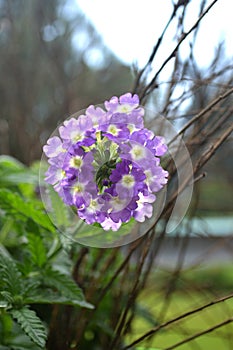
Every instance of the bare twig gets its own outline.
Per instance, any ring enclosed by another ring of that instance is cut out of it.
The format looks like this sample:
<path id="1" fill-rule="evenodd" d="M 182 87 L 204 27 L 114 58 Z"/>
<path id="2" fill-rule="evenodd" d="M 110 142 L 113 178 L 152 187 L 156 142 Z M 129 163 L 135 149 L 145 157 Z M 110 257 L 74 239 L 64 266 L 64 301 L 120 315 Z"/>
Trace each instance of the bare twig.
<path id="1" fill-rule="evenodd" d="M 232 322 L 233 320 L 233 318 L 230 318 L 214 326 L 203 331 L 198 332 L 189 337 L 188 337 L 181 341 L 175 344 L 164 349 L 165 350 L 171 350 L 176 348 L 193 340 L 201 336 L 209 333 Z"/>
<path id="2" fill-rule="evenodd" d="M 134 93 L 138 93 L 138 90 L 137 90 L 140 86 L 140 84 L 139 83 L 142 77 L 148 69 L 150 65 L 151 65 L 160 46 L 162 42 L 164 36 L 171 22 L 176 15 L 177 9 L 182 5 L 174 5 L 174 8 L 172 13 L 160 36 L 157 41 L 156 45 L 155 45 L 151 54 L 144 68 L 139 71 L 138 75 L 135 80 L 135 84 L 133 90 Z"/>
<path id="3" fill-rule="evenodd" d="M 156 73 L 149 84 L 145 87 L 141 95 L 141 100 L 142 100 L 149 94 L 150 94 L 157 85 L 156 80 L 159 75 L 163 69 L 172 58 L 174 58 L 182 42 L 186 39 L 188 35 L 194 31 L 196 29 L 203 18 L 215 4 L 218 0 L 214 0 L 207 8 L 199 17 L 193 26 L 185 33 L 184 33 L 171 53 L 164 61 L 161 66 Z"/>
<path id="4" fill-rule="evenodd" d="M 161 324 L 151 329 L 140 337 L 132 342 L 122 349 L 122 350 L 126 350 L 137 344 L 156 333 L 160 330 L 170 325 L 187 317 L 194 314 L 212 306 L 225 301 L 229 299 L 233 298 L 233 293 L 231 294 L 226 296 L 210 302 L 200 307 L 194 309 L 179 316 Z"/>
<path id="5" fill-rule="evenodd" d="M 135 301 L 138 289 L 136 288 L 138 287 L 141 275 L 142 269 L 145 263 L 145 260 L 147 256 L 150 246 L 150 237 L 148 238 L 147 236 L 147 240 L 146 244 L 144 244 L 138 267 L 137 266 L 134 283 L 132 289 L 130 293 L 130 298 L 129 296 L 128 302 L 124 309 L 122 316 L 115 333 L 115 337 L 114 337 L 112 342 L 109 347 L 109 350 L 113 350 L 119 341 L 120 339 L 121 332 L 125 324 L 128 313 Z"/>
<path id="6" fill-rule="evenodd" d="M 222 144 L 231 133 L 233 130 L 233 124 L 231 124 L 223 133 L 215 143 L 213 143 L 197 162 L 194 168 L 194 173 L 204 165 L 211 157 Z"/>
<path id="7" fill-rule="evenodd" d="M 169 143 L 169 145 L 171 145 L 177 137 L 183 134 L 184 134 L 185 131 L 199 119 L 203 116 L 208 112 L 217 104 L 233 93 L 233 88 L 232 88 L 228 90 L 222 95 L 220 95 L 216 98 L 210 103 L 202 110 L 187 123 L 177 134 Z"/>

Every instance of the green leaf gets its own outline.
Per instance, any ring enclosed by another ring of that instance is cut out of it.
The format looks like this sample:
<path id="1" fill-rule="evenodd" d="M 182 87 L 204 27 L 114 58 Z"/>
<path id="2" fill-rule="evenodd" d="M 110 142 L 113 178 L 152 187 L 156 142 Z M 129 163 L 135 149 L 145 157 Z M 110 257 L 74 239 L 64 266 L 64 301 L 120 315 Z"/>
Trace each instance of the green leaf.
<path id="1" fill-rule="evenodd" d="M 12 297 L 19 295 L 21 291 L 22 283 L 22 276 L 15 263 L 10 257 L 1 254 L 0 259 L 0 267 L 1 277 L 0 286 L 3 290 L 3 292 L 8 292 Z"/>
<path id="2" fill-rule="evenodd" d="M 53 209 L 50 214 L 52 218 L 52 220 L 58 228 L 62 230 L 64 228 L 68 226 L 69 226 L 69 216 L 67 207 L 64 203 L 61 198 L 58 194 L 53 188 L 54 187 L 50 186 L 48 187 L 49 193 L 49 198 L 51 202 L 51 205 Z"/>
<path id="3" fill-rule="evenodd" d="M 2 227 L 0 231 L 0 244 L 8 245 L 7 244 L 7 238 L 9 234 L 11 231 L 12 225 L 13 227 L 13 222 L 12 218 L 7 218 Z"/>
<path id="4" fill-rule="evenodd" d="M 5 297 L 4 292 L 0 292 L 0 296 L 5 298 L 3 299 L 0 298 L 0 310 L 8 307 L 9 305 L 7 301 L 6 300 L 6 295 Z M 5 293 L 7 293 L 6 291 Z M 9 295 L 8 296 L 9 298 Z"/>
<path id="5" fill-rule="evenodd" d="M 38 184 L 38 175 L 26 167 L 24 165 L 14 158 L 9 156 L 0 156 L 0 187 L 13 185 L 26 184 L 24 183 L 31 184 Z"/>
<path id="6" fill-rule="evenodd" d="M 42 347 L 38 347 L 35 343 L 34 344 L 31 340 L 20 328 L 20 334 L 18 329 L 18 334 L 16 330 L 15 333 L 17 334 L 12 334 L 11 338 L 8 341 L 9 346 L 8 350 L 40 350 L 41 348 Z M 1 350 L 1 347 L 0 349 Z"/>
<path id="7" fill-rule="evenodd" d="M 67 275 L 62 274 L 58 271 L 49 269 L 51 270 L 46 270 L 45 275 L 44 273 L 43 280 L 44 284 L 51 287 L 56 288 L 59 293 L 63 296 L 70 300 L 73 303 L 82 307 L 91 308 L 93 308 L 93 306 L 87 302 L 86 302 L 83 294 L 82 291 L 72 279 Z"/>
<path id="8" fill-rule="evenodd" d="M 12 305 L 14 302 L 14 300 L 12 294 L 7 291 L 4 290 L 0 292 L 1 299 L 0 304 L 1 302 L 1 307 L 3 308 L 7 308 L 7 307 Z"/>
<path id="9" fill-rule="evenodd" d="M 45 346 L 46 341 L 47 337 L 47 333 L 45 328 L 42 322 L 38 317 L 34 311 L 27 308 L 28 307 L 23 307 L 23 308 L 16 310 L 11 310 L 10 312 L 13 318 L 17 320 L 18 323 L 26 334 L 28 335 L 35 344 L 42 348 Z"/>
<path id="10" fill-rule="evenodd" d="M 25 168 L 25 166 L 19 161 L 17 159 L 10 156 L 5 155 L 1 155 L 0 158 L 0 169 L 8 169 L 12 171 L 19 170 L 21 170 Z"/>
<path id="11" fill-rule="evenodd" d="M 11 348 L 7 346 L 4 346 L 0 345 L 0 350 L 11 350 Z"/>
<path id="12" fill-rule="evenodd" d="M 79 306 L 84 306 L 89 308 L 93 308 L 91 304 L 85 302 L 85 306 L 84 304 L 80 305 L 80 301 L 75 300 L 71 300 L 71 299 L 52 291 L 49 294 L 49 291 L 44 290 L 43 291 L 39 291 L 36 295 L 29 297 L 25 298 L 24 301 L 27 304 L 53 304 L 51 305 L 58 304 L 64 305 Z"/>
<path id="13" fill-rule="evenodd" d="M 29 251 L 31 255 L 32 261 L 35 265 L 41 268 L 43 266 L 44 266 L 47 260 L 46 254 L 46 250 L 42 239 L 40 236 L 33 234 L 29 234 L 27 235 L 28 241 L 28 245 Z"/>
<path id="14" fill-rule="evenodd" d="M 25 171 L 18 171 L 15 173 L 13 173 L 9 174 L 5 172 L 5 173 L 1 175 L 1 179 L 0 184 L 1 187 L 6 186 L 14 185 L 27 184 L 35 184 L 35 186 L 38 182 L 38 177 L 34 174 L 33 174 L 29 171 L 23 170 Z"/>
<path id="15" fill-rule="evenodd" d="M 31 219 L 36 223 L 46 229 L 54 233 L 55 229 L 49 218 L 46 213 L 45 214 L 42 210 L 38 210 L 35 206 L 33 202 L 25 202 L 25 199 L 21 197 L 18 193 L 15 193 L 5 189 L 0 189 L 0 207 L 10 214 L 19 216 L 20 214 L 23 218 L 30 219 Z"/>
<path id="16" fill-rule="evenodd" d="M 30 279 L 26 279 L 22 282 L 24 282 L 24 291 L 23 298 L 24 304 L 29 304 L 26 299 L 32 297 L 34 298 L 37 295 L 38 291 L 38 287 L 40 286 L 40 282 L 39 279 L 34 276 L 35 277 Z"/>

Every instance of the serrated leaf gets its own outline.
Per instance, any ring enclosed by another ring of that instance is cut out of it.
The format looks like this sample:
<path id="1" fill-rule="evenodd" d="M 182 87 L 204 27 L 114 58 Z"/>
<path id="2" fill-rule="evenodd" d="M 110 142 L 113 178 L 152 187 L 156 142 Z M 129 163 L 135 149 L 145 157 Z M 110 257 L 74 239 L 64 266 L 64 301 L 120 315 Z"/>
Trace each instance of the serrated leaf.
<path id="1" fill-rule="evenodd" d="M 37 295 L 38 289 L 39 285 L 40 287 L 40 281 L 38 279 L 32 280 L 28 279 L 23 281 L 24 283 L 24 295 L 23 293 L 24 300 L 24 304 L 28 304 L 26 300 L 27 297 L 29 297 Z"/>
<path id="2" fill-rule="evenodd" d="M 0 263 L 1 279 L 0 286 L 1 288 L 1 285 L 4 290 L 4 292 L 8 292 L 11 296 L 15 296 L 20 294 L 21 289 L 22 285 L 21 274 L 16 265 L 14 261 L 9 257 L 2 255 L 0 257 Z"/>
<path id="3" fill-rule="evenodd" d="M 28 240 L 28 245 L 29 251 L 31 255 L 32 261 L 36 266 L 41 267 L 45 264 L 47 260 L 45 247 L 42 239 L 40 236 L 32 234 L 28 234 L 27 236 Z"/>
<path id="4" fill-rule="evenodd" d="M 10 348 L 7 349 L 9 350 L 38 350 L 42 349 L 39 347 L 34 343 L 31 340 L 24 332 L 21 332 L 21 333 L 14 335 L 10 338 L 9 343 Z M 1 347 L 0 349 L 1 350 Z"/>
<path id="5" fill-rule="evenodd" d="M 47 270 L 43 277 L 43 281 L 46 285 L 51 287 L 56 288 L 59 293 L 71 301 L 82 307 L 91 308 L 93 308 L 93 306 L 87 302 L 86 302 L 83 294 L 82 291 L 72 279 L 67 275 L 63 274 L 58 271 L 54 270 Z"/>
<path id="6" fill-rule="evenodd" d="M 7 308 L 9 305 L 7 301 L 5 299 L 3 300 L 0 299 L 0 311 L 2 307 L 3 308 Z M 4 297 L 5 296 L 1 294 L 4 292 L 0 292 L 0 295 Z"/>
<path id="7" fill-rule="evenodd" d="M 81 306 L 91 308 L 93 308 L 94 307 L 90 304 L 86 302 L 82 303 L 82 305 L 80 305 L 80 301 L 74 300 L 72 300 L 64 296 L 60 295 L 54 292 L 55 293 L 48 294 L 48 290 L 46 293 L 44 290 L 44 293 L 38 294 L 32 297 L 28 297 L 24 299 L 24 302 L 27 304 L 50 304 L 52 305 L 57 304 L 66 305 L 77 306 Z"/>
<path id="8" fill-rule="evenodd" d="M 2 299 L 1 301 L 1 305 L 5 305 L 7 306 L 2 306 L 0 307 L 5 307 L 13 304 L 14 298 L 13 300 L 12 294 L 7 291 L 4 291 L 4 290 L 0 292 L 0 295 Z"/>
<path id="9" fill-rule="evenodd" d="M 25 199 L 21 197 L 18 193 L 12 192 L 6 189 L 0 189 L 0 207 L 6 211 L 10 214 L 19 216 L 20 215 L 25 218 L 31 219 L 36 223 L 41 226 L 50 231 L 54 233 L 55 229 L 46 213 L 42 211 L 36 209 L 33 203 L 27 202 L 25 202 Z"/>
<path id="10" fill-rule="evenodd" d="M 25 307 L 22 308 L 17 310 L 11 310 L 10 312 L 12 316 L 16 320 L 23 330 L 30 338 L 35 344 L 42 348 L 45 346 L 46 341 L 47 337 L 47 333 L 45 328 L 43 324 L 39 318 L 34 311 L 29 309 Z"/>

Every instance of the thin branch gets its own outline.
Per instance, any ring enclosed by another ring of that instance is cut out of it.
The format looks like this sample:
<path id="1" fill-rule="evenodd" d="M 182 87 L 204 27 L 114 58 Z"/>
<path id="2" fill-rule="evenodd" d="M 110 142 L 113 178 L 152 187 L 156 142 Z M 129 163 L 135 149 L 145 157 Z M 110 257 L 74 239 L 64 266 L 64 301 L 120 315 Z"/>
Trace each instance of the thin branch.
<path id="1" fill-rule="evenodd" d="M 165 350 L 171 350 L 176 348 L 193 340 L 205 334 L 207 334 L 217 329 L 226 325 L 227 324 L 231 323 L 233 320 L 233 318 L 230 318 L 210 328 L 200 332 L 196 333 L 193 335 L 184 339 L 184 340 L 177 343 L 171 346 L 164 349 Z"/>
<path id="2" fill-rule="evenodd" d="M 137 295 L 138 290 L 137 288 L 139 284 L 140 279 L 142 270 L 150 247 L 150 236 L 149 239 L 147 237 L 147 241 L 143 248 L 143 249 L 137 269 L 135 278 L 133 286 L 126 306 L 125 307 L 123 312 L 118 326 L 115 333 L 115 337 L 114 337 L 112 342 L 109 347 L 109 350 L 113 350 L 117 344 L 119 342 L 121 333 L 126 321 L 128 313 L 130 309 L 134 303 Z"/>
<path id="3" fill-rule="evenodd" d="M 204 172 L 202 173 L 198 176 L 195 178 L 194 179 L 192 183 L 193 184 L 199 181 L 207 176 L 207 172 Z"/>
<path id="4" fill-rule="evenodd" d="M 211 145 L 211 146 L 203 155 L 196 164 L 194 168 L 194 173 L 204 165 L 211 157 L 221 145 L 231 133 L 233 130 L 233 124 L 231 124 L 219 138 L 215 143 Z"/>
<path id="5" fill-rule="evenodd" d="M 175 318 L 161 324 L 151 329 L 145 333 L 140 337 L 122 349 L 122 350 L 126 350 L 139 343 L 149 337 L 153 335 L 162 329 L 170 325 L 187 317 L 203 310 L 209 307 L 225 301 L 229 299 L 233 298 L 233 293 L 231 294 L 226 296 L 210 302 L 202 306 L 187 312 Z"/>
<path id="6" fill-rule="evenodd" d="M 193 124 L 204 115 L 211 110 L 214 106 L 227 97 L 231 94 L 233 93 L 233 86 L 232 88 L 228 90 L 222 95 L 220 95 L 210 103 L 195 116 L 180 130 L 177 134 L 169 143 L 169 145 L 171 145 L 177 137 L 181 135 Z"/>
<path id="7" fill-rule="evenodd" d="M 188 35 L 196 29 L 203 18 L 209 11 L 214 5 L 218 0 L 214 0 L 200 16 L 192 27 L 185 33 L 183 33 L 183 35 L 178 42 L 176 46 L 171 53 L 163 63 L 159 69 L 156 73 L 151 81 L 145 88 L 141 96 L 140 95 L 141 99 L 142 99 L 150 93 L 151 93 L 154 88 L 154 87 L 156 84 L 156 79 L 163 69 L 172 58 L 175 57 L 176 53 L 182 42 L 186 39 Z"/>
<path id="8" fill-rule="evenodd" d="M 134 94 L 136 92 L 138 87 L 140 86 L 139 83 L 143 75 L 151 64 L 152 63 L 161 43 L 166 32 L 171 22 L 175 16 L 178 8 L 180 6 L 175 5 L 172 13 L 169 19 L 162 32 L 162 33 L 158 39 L 156 44 L 153 49 L 151 54 L 146 64 L 140 71 L 138 74 L 137 78 L 136 76 L 134 87 L 133 90 Z"/>

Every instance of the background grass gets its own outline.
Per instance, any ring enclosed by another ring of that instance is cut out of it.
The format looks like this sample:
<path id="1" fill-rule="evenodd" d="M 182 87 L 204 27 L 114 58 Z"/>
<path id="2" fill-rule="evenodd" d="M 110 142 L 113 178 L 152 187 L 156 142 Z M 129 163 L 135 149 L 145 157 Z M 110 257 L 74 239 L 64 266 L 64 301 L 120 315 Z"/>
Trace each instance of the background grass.
<path id="1" fill-rule="evenodd" d="M 139 300 L 139 309 L 144 310 L 144 315 L 141 313 L 135 320 L 132 331 L 132 336 L 127 339 L 127 343 L 139 337 L 157 324 L 164 322 L 203 305 L 224 295 L 230 294 L 233 289 L 233 285 L 232 266 L 227 266 L 211 267 L 194 271 L 187 271 L 182 273 L 175 288 L 170 295 L 164 286 L 164 283 L 168 277 L 168 273 L 164 271 L 158 272 L 152 277 L 148 286 L 142 293 Z M 193 315 L 187 317 L 161 330 L 153 336 L 139 344 L 137 350 L 142 349 L 165 349 L 175 344 L 196 333 L 206 330 L 223 321 L 233 316 L 233 299 L 228 300 L 212 306 Z M 198 350 L 225 350 L 233 348 L 233 324 L 231 323 L 178 347 L 181 350 L 189 349 Z M 148 313 L 146 318 L 146 312 Z"/>

